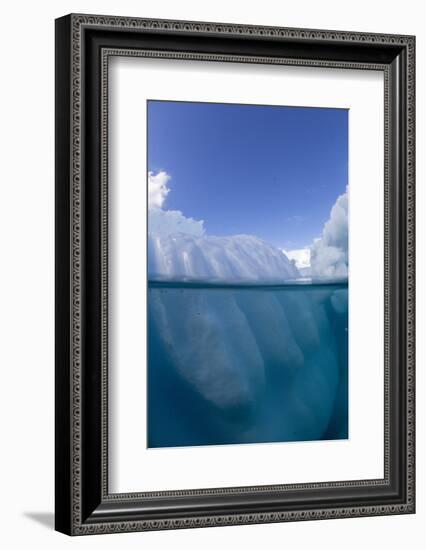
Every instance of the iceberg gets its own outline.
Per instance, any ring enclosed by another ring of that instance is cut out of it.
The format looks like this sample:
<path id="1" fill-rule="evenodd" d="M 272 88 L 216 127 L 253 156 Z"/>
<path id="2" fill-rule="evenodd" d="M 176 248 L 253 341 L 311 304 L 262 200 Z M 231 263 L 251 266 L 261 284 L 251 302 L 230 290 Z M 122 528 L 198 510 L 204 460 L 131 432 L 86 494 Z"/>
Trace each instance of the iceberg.
<path id="1" fill-rule="evenodd" d="M 225 282 L 245 281 L 272 282 L 280 282 L 300 277 L 299 269 L 281 251 L 259 238 L 251 235 L 215 236 L 206 235 L 202 222 L 187 218 L 180 211 L 167 211 L 157 208 L 151 208 L 149 212 L 148 253 L 148 274 L 150 279 L 181 280 L 195 280 Z"/>
<path id="2" fill-rule="evenodd" d="M 214 236 L 207 234 L 203 221 L 186 217 L 181 211 L 162 209 L 169 192 L 167 173 L 149 174 L 148 265 L 148 447 L 275 442 L 346 438 L 348 434 L 347 409 L 347 355 L 348 299 L 346 282 L 308 284 L 299 282 L 302 275 L 295 262 L 282 251 L 253 235 Z M 312 251 L 312 265 L 315 275 L 342 276 L 347 255 L 343 228 L 347 207 L 344 198 L 339 198 L 331 213 L 331 222 L 325 226 L 322 238 Z"/>
<path id="3" fill-rule="evenodd" d="M 238 235 L 230 237 L 222 237 L 208 236 L 196 237 L 180 234 L 167 236 L 149 235 L 148 244 L 148 272 L 150 280 L 156 279 L 231 282 L 255 281 L 262 282 L 280 282 L 301 277 L 298 269 L 281 252 L 262 240 L 249 235 Z"/>
<path id="4" fill-rule="evenodd" d="M 179 210 L 169 210 L 162 208 L 170 192 L 168 185 L 170 175 L 162 171 L 156 174 L 149 172 L 148 177 L 148 276 L 150 280 L 196 280 L 222 282 L 248 281 L 279 282 L 300 277 L 299 269 L 281 251 L 259 238 L 251 235 L 213 236 L 206 234 L 203 221 L 187 217 Z"/>

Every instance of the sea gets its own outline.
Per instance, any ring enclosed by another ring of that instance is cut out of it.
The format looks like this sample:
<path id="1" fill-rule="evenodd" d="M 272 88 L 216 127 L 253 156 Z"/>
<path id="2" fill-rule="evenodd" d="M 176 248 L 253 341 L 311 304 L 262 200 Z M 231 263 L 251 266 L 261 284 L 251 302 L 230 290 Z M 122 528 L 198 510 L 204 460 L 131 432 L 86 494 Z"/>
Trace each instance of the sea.
<path id="1" fill-rule="evenodd" d="M 154 448 L 216 445 L 256 444 L 345 439 L 349 437 L 348 414 L 348 282 L 304 279 L 282 283 L 203 283 L 191 281 L 152 281 L 148 282 L 147 419 L 147 447 Z"/>

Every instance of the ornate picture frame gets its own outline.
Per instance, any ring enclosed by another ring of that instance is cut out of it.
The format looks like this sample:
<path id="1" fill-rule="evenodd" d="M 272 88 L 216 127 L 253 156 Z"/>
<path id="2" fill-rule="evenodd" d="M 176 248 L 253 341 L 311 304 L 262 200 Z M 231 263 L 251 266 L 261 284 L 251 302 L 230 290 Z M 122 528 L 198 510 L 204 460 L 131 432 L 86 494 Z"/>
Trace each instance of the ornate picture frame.
<path id="1" fill-rule="evenodd" d="M 71 14 L 56 20 L 56 412 L 56 530 L 71 535 L 79 535 L 136 531 L 415 513 L 414 393 L 415 389 L 414 355 L 415 229 L 415 37 L 408 36 L 132 18 L 125 17 Z M 305 483 L 125 493 L 110 493 L 108 487 L 108 193 L 108 62 L 112 56 L 199 60 L 382 71 L 384 78 L 384 387 L 384 478 Z"/>

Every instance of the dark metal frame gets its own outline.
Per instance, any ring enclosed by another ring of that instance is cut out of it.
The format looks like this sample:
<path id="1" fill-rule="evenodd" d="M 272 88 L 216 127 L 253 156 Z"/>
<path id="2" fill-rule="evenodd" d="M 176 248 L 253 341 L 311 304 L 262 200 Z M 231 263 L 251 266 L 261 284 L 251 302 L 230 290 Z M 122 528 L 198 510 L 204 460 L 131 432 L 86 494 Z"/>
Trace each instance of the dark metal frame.
<path id="1" fill-rule="evenodd" d="M 345 32 L 83 15 L 70 15 L 56 20 L 56 530 L 73 535 L 345 517 L 414 513 L 414 224 L 415 40 L 413 36 L 349 33 Z M 113 55 L 218 61 L 363 69 L 383 71 L 385 80 L 385 182 L 385 283 L 384 478 L 371 480 L 122 494 L 109 494 L 108 489 L 108 376 L 107 331 L 108 245 L 107 239 L 108 159 L 107 125 L 108 121 L 108 58 Z"/>

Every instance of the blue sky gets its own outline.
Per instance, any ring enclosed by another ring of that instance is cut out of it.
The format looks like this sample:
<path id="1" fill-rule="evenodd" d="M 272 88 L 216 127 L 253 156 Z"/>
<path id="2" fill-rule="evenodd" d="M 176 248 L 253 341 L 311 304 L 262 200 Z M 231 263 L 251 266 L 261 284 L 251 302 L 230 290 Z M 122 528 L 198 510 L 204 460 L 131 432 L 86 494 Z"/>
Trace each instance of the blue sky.
<path id="1" fill-rule="evenodd" d="M 170 190 L 163 208 L 182 211 L 185 216 L 204 220 L 205 231 L 211 235 L 253 234 L 280 248 L 295 249 L 310 245 L 313 239 L 320 236 L 331 209 L 338 196 L 345 191 L 348 175 L 348 110 L 334 109 L 159 101 L 148 101 L 148 171 L 166 171 L 171 177 Z"/>

